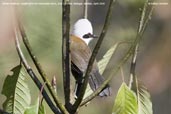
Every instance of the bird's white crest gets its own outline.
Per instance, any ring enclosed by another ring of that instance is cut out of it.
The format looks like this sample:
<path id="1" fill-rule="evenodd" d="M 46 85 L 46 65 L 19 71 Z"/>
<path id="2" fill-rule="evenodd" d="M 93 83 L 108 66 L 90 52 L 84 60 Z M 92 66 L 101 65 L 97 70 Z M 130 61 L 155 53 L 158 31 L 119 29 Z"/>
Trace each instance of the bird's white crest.
<path id="1" fill-rule="evenodd" d="M 94 38 L 83 38 L 84 35 L 89 33 L 93 34 L 93 30 L 91 22 L 87 19 L 80 19 L 74 24 L 71 34 L 76 36 L 80 38 L 84 41 L 85 41 L 88 46 L 89 42 Z"/>

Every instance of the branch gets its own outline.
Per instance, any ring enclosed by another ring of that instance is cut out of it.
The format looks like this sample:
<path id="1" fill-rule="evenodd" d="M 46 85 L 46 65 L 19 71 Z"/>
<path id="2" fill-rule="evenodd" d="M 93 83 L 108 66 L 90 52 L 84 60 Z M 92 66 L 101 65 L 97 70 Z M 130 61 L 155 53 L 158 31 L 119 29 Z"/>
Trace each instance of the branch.
<path id="1" fill-rule="evenodd" d="M 105 23 L 103 27 L 103 29 L 98 40 L 96 45 L 93 51 L 90 59 L 88 65 L 84 78 L 83 86 L 81 87 L 81 91 L 79 95 L 77 100 L 76 101 L 73 106 L 73 109 L 76 110 L 79 106 L 82 101 L 83 97 L 85 93 L 85 91 L 87 87 L 89 76 L 90 73 L 95 59 L 97 54 L 99 50 L 103 40 L 106 34 L 108 28 L 109 22 L 109 21 L 111 18 L 113 6 L 115 2 L 115 0 L 110 0 L 108 11 L 106 16 Z"/>
<path id="2" fill-rule="evenodd" d="M 87 5 L 88 1 L 89 0 L 84 0 L 84 10 L 83 15 L 84 13 L 84 18 L 87 19 L 88 17 L 88 3 Z"/>
<path id="3" fill-rule="evenodd" d="M 144 34 L 145 29 L 147 26 L 147 24 L 149 20 L 149 18 L 148 18 L 143 25 L 144 25 L 143 27 L 139 26 L 138 30 L 139 32 L 137 34 L 133 44 L 129 49 L 125 55 L 121 60 L 120 62 L 116 67 L 116 69 L 115 67 L 112 73 L 111 71 L 111 73 L 104 83 L 92 94 L 83 101 L 80 106 L 83 106 L 84 105 L 91 100 L 100 93 L 103 89 L 109 82 L 113 77 L 114 76 L 116 76 L 116 74 L 119 70 L 127 61 L 133 53 L 134 49 L 135 51 L 136 46 L 138 43 L 142 38 L 143 32 Z M 141 13 L 141 17 L 144 17 L 145 19 L 144 12 L 146 15 L 147 11 L 147 10 L 143 10 L 142 15 Z M 151 17 L 153 11 L 153 7 L 150 11 L 149 15 L 147 16 L 150 17 Z M 148 6 L 146 5 L 144 5 L 144 9 Z"/>
<path id="4" fill-rule="evenodd" d="M 133 54 L 132 63 L 131 61 L 130 75 L 129 87 L 131 88 L 132 82 L 134 79 L 132 78 L 136 78 L 133 76 L 135 76 L 135 72 L 136 62 L 139 45 L 139 43 L 138 41 L 135 47 L 135 50 Z M 138 29 L 137 34 L 140 34 L 141 30 L 142 31 L 145 19 L 147 9 L 148 1 L 149 0 L 146 0 L 142 13 L 142 16 L 140 17 L 140 21 Z"/>
<path id="5" fill-rule="evenodd" d="M 15 28 L 15 36 L 16 34 L 15 39 L 15 43 L 18 54 L 22 63 L 27 71 L 31 78 L 39 89 L 40 90 L 42 89 L 42 93 L 43 96 L 45 100 L 51 109 L 55 114 L 61 114 L 61 113 L 58 108 L 55 107 L 55 106 L 49 97 L 46 91 L 45 90 L 44 88 L 43 90 L 42 88 L 42 84 L 41 83 L 31 68 L 28 64 L 24 56 L 20 47 L 18 36 L 17 30 Z"/>
<path id="6" fill-rule="evenodd" d="M 67 109 L 71 106 L 70 103 L 70 55 L 69 50 L 70 52 L 70 45 L 69 47 L 70 41 L 70 14 L 70 4 L 69 6 L 70 0 L 63 0 L 62 9 L 63 10 L 62 15 L 62 58 L 63 74 L 63 85 L 64 89 L 65 101 L 65 105 Z"/>
<path id="7" fill-rule="evenodd" d="M 57 96 L 54 91 L 52 86 L 51 85 L 50 81 L 48 80 L 47 75 L 46 76 L 44 69 L 43 71 L 42 67 L 37 58 L 33 53 L 32 49 L 29 42 L 23 26 L 22 27 L 21 21 L 20 23 L 18 19 L 19 28 L 21 35 L 23 41 L 26 48 L 29 53 L 29 54 L 31 57 L 38 71 L 44 82 L 45 82 L 47 87 L 49 91 L 52 96 L 52 97 L 56 104 L 59 109 L 61 109 L 61 110 L 64 114 L 68 112 L 66 110 L 65 108 L 62 104 Z"/>
<path id="8" fill-rule="evenodd" d="M 143 34 L 145 30 L 150 19 L 151 19 L 152 13 L 154 9 L 153 5 L 152 7 L 151 7 L 149 12 L 147 18 L 145 18 L 147 14 L 147 12 L 148 4 L 149 0 L 146 0 L 142 13 L 142 15 L 140 21 L 139 28 L 137 32 L 137 34 Z M 130 71 L 130 77 L 129 86 L 131 89 L 133 85 L 136 89 L 137 87 L 135 71 L 136 65 L 137 56 L 139 48 L 139 45 L 140 41 L 138 42 L 137 43 L 135 47 L 132 59 Z"/>

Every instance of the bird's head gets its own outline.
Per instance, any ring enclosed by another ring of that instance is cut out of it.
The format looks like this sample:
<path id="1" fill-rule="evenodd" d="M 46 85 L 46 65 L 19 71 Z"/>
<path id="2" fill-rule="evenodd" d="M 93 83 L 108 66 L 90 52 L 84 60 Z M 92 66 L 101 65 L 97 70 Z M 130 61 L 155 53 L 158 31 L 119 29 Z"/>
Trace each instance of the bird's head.
<path id="1" fill-rule="evenodd" d="M 89 44 L 89 43 L 93 38 L 97 38 L 97 36 L 93 35 L 93 30 L 91 22 L 87 19 L 79 19 L 74 25 L 72 31 L 72 35 L 76 36 L 80 38 L 84 41 L 87 43 L 85 44 Z"/>

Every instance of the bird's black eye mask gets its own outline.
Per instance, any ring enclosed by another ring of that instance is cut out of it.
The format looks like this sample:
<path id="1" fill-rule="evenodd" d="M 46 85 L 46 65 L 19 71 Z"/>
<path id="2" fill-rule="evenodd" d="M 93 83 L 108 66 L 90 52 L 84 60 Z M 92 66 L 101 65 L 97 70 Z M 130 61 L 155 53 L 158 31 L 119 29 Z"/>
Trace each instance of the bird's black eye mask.
<path id="1" fill-rule="evenodd" d="M 83 38 L 87 39 L 90 38 L 97 38 L 97 36 L 90 33 L 86 33 L 88 34 L 83 35 Z"/>

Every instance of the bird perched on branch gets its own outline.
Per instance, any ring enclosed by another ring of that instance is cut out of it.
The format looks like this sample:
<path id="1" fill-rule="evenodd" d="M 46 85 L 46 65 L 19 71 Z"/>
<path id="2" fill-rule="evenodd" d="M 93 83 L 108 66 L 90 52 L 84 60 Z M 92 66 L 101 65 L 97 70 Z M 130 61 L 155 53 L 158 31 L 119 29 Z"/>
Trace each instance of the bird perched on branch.
<path id="1" fill-rule="evenodd" d="M 78 97 L 80 93 L 80 89 L 83 83 L 84 79 L 84 77 L 83 77 L 86 71 L 88 64 L 90 58 L 92 53 L 88 45 L 90 41 L 94 38 L 97 38 L 97 36 L 93 35 L 93 29 L 91 23 L 88 19 L 79 19 L 74 25 L 71 33 L 70 44 L 71 62 L 71 69 L 72 73 L 75 78 L 76 82 L 75 92 L 75 96 L 76 98 Z M 92 90 L 94 91 L 99 88 L 104 81 L 104 77 L 99 73 L 99 71 L 96 60 L 95 60 L 93 64 L 93 66 L 89 76 L 89 84 Z M 100 93 L 99 96 L 103 97 L 104 96 L 109 96 L 111 93 L 111 89 L 108 84 Z"/>

